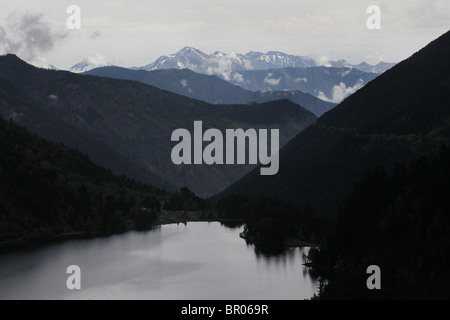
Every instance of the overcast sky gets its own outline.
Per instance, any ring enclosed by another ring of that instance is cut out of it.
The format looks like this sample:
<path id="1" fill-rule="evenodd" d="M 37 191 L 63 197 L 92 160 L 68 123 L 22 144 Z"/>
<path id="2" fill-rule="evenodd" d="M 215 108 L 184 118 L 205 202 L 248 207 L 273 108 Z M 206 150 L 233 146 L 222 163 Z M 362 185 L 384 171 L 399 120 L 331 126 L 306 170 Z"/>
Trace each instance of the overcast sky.
<path id="1" fill-rule="evenodd" d="M 82 0 L 2 0 L 0 15 L 0 52 L 13 51 L 28 61 L 41 66 L 53 64 L 60 68 L 67 68 L 87 57 L 95 57 L 122 66 L 141 66 L 152 62 L 160 56 L 176 52 L 184 46 L 193 46 L 207 53 L 215 51 L 246 53 L 250 51 L 278 51 L 298 55 L 306 55 L 316 58 L 325 57 L 335 60 L 343 58 L 354 64 L 364 61 L 375 63 L 380 61 L 395 62 L 401 61 L 450 29 L 450 0 L 394 0 L 384 1 L 340 0 L 168 0 L 161 1 L 137 0 L 86 1 Z M 382 30 L 370 30 L 365 26 L 369 15 L 365 12 L 370 4 L 379 4 L 382 14 Z M 66 10 L 69 5 L 78 5 L 81 9 L 81 30 L 67 30 L 66 23 L 68 16 Z"/>

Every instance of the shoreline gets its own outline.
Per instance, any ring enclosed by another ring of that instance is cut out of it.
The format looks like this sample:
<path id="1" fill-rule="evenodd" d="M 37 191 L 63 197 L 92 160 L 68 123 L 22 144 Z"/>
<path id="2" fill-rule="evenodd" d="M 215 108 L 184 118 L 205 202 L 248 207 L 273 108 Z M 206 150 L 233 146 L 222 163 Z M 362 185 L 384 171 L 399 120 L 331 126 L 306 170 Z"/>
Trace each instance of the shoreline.
<path id="1" fill-rule="evenodd" d="M 207 212 L 197 211 L 188 212 L 182 211 L 170 211 L 162 210 L 158 215 L 155 222 L 155 226 L 160 226 L 165 225 L 185 223 L 192 222 L 208 222 L 231 223 L 229 224 L 235 223 L 236 225 L 240 225 L 244 224 L 243 219 L 224 219 L 218 218 L 212 211 Z"/>
<path id="2" fill-rule="evenodd" d="M 18 250 L 24 250 L 36 248 L 65 241 L 74 240 L 86 240 L 105 237 L 109 237 L 114 235 L 118 235 L 133 231 L 146 232 L 164 225 L 179 224 L 185 224 L 189 222 L 214 222 L 236 224 L 236 225 L 243 224 L 243 219 L 220 219 L 212 215 L 210 218 L 206 217 L 202 218 L 203 212 L 189 212 L 179 211 L 169 212 L 162 210 L 158 215 L 152 226 L 145 230 L 138 230 L 133 227 L 123 231 L 109 234 L 102 233 L 70 232 L 71 233 L 56 234 L 46 239 L 32 240 L 28 240 L 23 237 L 15 239 L 0 241 L 0 254 L 11 252 Z"/>
<path id="3" fill-rule="evenodd" d="M 213 212 L 199 212 L 169 211 L 163 210 L 157 214 L 157 218 L 152 226 L 145 230 L 138 230 L 134 228 L 130 228 L 122 232 L 108 234 L 100 233 L 96 233 L 74 232 L 54 235 L 53 237 L 47 239 L 35 240 L 28 240 L 23 238 L 1 241 L 0 244 L 0 254 L 11 252 L 18 250 L 24 250 L 36 248 L 52 244 L 60 243 L 64 241 L 75 240 L 86 240 L 105 237 L 109 237 L 114 235 L 118 235 L 133 231 L 145 232 L 165 225 L 194 223 L 199 222 L 216 222 L 230 225 L 230 227 L 237 227 L 243 225 L 244 221 L 241 219 L 221 219 L 214 215 Z M 295 238 L 289 238 L 284 241 L 284 246 L 288 248 L 292 248 L 296 247 L 300 248 L 305 247 L 319 247 L 319 245 L 311 243 Z M 243 238 L 247 242 L 250 240 Z"/>

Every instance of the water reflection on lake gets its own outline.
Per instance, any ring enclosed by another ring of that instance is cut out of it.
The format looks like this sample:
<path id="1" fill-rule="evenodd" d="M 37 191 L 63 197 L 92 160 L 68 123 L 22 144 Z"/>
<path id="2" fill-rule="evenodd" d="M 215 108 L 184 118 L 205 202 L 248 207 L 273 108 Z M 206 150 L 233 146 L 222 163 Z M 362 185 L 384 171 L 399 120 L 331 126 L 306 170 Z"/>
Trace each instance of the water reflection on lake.
<path id="1" fill-rule="evenodd" d="M 36 249 L 0 255 L 0 299 L 180 299 L 269 300 L 288 300 L 309 299 L 317 290 L 318 283 L 311 278 L 302 265 L 302 254 L 307 253 L 308 249 L 291 249 L 282 255 L 270 256 L 258 254 L 253 245 L 248 245 L 239 235 L 243 228 L 231 229 L 216 223 L 190 223 L 186 225 L 168 225 L 146 232 L 133 232 L 105 238 L 69 241 Z M 66 286 L 67 275 L 66 270 L 69 265 L 78 265 L 81 269 L 81 291 L 69 291 Z"/>

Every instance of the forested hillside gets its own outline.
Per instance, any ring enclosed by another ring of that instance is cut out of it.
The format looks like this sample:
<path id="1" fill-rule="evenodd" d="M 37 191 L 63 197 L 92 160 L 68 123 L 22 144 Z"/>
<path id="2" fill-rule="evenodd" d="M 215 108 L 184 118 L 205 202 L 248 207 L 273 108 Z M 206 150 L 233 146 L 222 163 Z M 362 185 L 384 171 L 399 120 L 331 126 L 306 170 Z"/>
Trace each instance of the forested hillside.
<path id="1" fill-rule="evenodd" d="M 320 250 L 311 252 L 313 270 L 328 279 L 329 283 L 320 294 L 321 299 L 449 299 L 450 270 L 450 149 L 443 147 L 438 157 L 431 160 L 424 157 L 410 165 L 396 164 L 393 174 L 389 174 L 382 168 L 366 172 L 356 184 L 354 190 L 340 208 L 336 226 L 325 240 Z M 366 270 L 371 265 L 378 265 L 381 269 L 382 290 L 369 291 L 366 286 L 367 275 Z"/>
<path id="2" fill-rule="evenodd" d="M 0 181 L 0 242 L 1 246 L 35 240 L 46 240 L 66 234 L 108 234 L 133 229 L 146 229 L 151 227 L 160 208 L 160 201 L 165 192 L 123 177 L 114 176 L 111 172 L 90 162 L 89 158 L 79 152 L 45 140 L 10 122 L 0 119 Z"/>

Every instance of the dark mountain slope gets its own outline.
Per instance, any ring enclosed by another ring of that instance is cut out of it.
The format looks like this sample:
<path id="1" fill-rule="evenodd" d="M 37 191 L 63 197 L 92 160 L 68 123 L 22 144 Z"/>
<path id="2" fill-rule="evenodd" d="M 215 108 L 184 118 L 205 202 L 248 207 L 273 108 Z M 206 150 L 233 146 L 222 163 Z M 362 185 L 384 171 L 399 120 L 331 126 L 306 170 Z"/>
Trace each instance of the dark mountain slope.
<path id="1" fill-rule="evenodd" d="M 171 161 L 171 151 L 175 143 L 171 143 L 171 135 L 174 130 L 184 127 L 192 132 L 194 121 L 203 120 L 205 128 L 216 128 L 221 130 L 237 128 L 280 128 L 280 143 L 284 145 L 297 134 L 316 120 L 314 115 L 288 100 L 256 105 L 212 105 L 188 98 L 134 81 L 120 80 L 73 74 L 69 72 L 44 70 L 30 66 L 13 55 L 0 57 L 0 77 L 18 89 L 10 94 L 20 95 L 24 103 L 7 103 L 10 90 L 3 90 L 3 95 L 7 98 L 0 99 L 0 111 L 5 119 L 14 118 L 17 123 L 25 125 L 30 129 L 43 134 L 50 139 L 62 142 L 71 147 L 76 147 L 87 153 L 100 164 L 113 167 L 109 161 L 116 163 L 117 173 L 128 174 L 132 169 L 141 181 L 156 183 L 163 180 L 176 187 L 186 186 L 201 196 L 209 196 L 222 190 L 251 170 L 252 166 L 174 166 Z"/>
<path id="2" fill-rule="evenodd" d="M 450 37 L 448 33 L 426 47 L 409 59 L 404 61 L 394 69 L 384 74 L 366 86 L 363 91 L 341 104 L 337 110 L 330 112 L 321 118 L 319 123 L 328 126 L 352 128 L 356 128 L 362 133 L 376 133 L 402 135 L 413 133 L 418 134 L 424 134 L 437 127 L 444 125 L 450 111 L 449 97 L 450 77 L 450 61 L 448 57 L 450 50 Z"/>
<path id="3" fill-rule="evenodd" d="M 327 279 L 327 285 L 320 294 L 320 299 L 450 299 L 450 276 L 448 272 L 450 265 L 450 203 L 447 198 L 450 187 L 450 149 L 443 147 L 438 156 L 431 161 L 427 158 L 421 158 L 409 166 L 397 164 L 391 175 L 381 168 L 365 173 L 355 185 L 354 191 L 348 196 L 339 211 L 336 225 L 326 238 L 320 250 L 310 250 L 311 265 L 316 272 Z M 382 271 L 382 290 L 367 291 L 366 281 L 368 276 L 366 270 L 369 265 L 378 265 Z"/>
<path id="4" fill-rule="evenodd" d="M 340 105 L 320 118 L 318 122 L 301 133 L 282 150 L 280 156 L 280 173 L 274 177 L 260 177 L 255 170 L 219 196 L 241 194 L 256 196 L 264 194 L 279 196 L 286 200 L 306 202 L 314 205 L 322 212 L 332 215 L 336 215 L 336 205 L 352 189 L 354 182 L 365 170 L 382 165 L 390 170 L 396 161 L 410 162 L 421 155 L 435 155 L 442 143 L 448 144 L 450 140 L 450 65 L 448 57 L 450 53 L 450 33 L 447 33 L 410 58 L 390 70 L 347 99 Z"/>
<path id="5" fill-rule="evenodd" d="M 131 178 L 147 183 L 153 183 L 154 185 L 167 190 L 175 190 L 175 187 L 157 175 L 136 165 L 133 161 L 122 156 L 105 143 L 101 142 L 87 132 L 65 121 L 61 121 L 58 116 L 52 113 L 50 109 L 44 107 L 39 103 L 5 80 L 0 78 L 0 98 L 1 102 L 0 115 L 6 119 L 10 119 L 24 126 L 29 130 L 36 133 L 42 137 L 63 143 L 88 155 L 96 163 L 101 164 L 116 174 L 124 174 Z"/>

